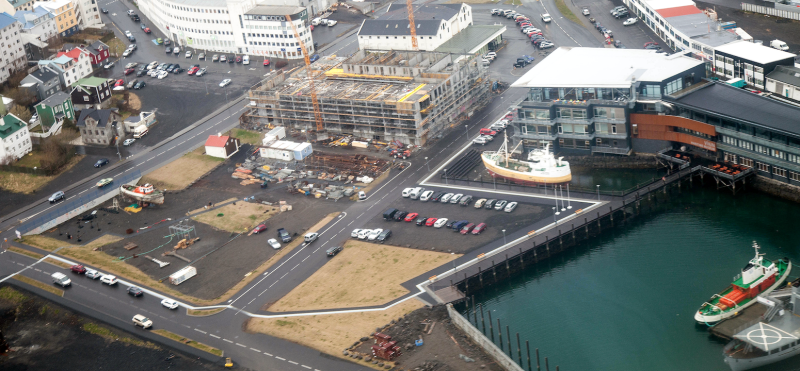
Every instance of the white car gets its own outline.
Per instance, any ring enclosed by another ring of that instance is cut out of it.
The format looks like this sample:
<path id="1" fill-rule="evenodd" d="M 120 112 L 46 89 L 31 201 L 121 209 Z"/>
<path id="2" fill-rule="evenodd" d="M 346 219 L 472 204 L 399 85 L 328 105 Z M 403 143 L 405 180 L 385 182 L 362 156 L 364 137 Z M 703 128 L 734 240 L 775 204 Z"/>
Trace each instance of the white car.
<path id="1" fill-rule="evenodd" d="M 496 59 L 497 55 L 497 53 L 495 52 L 489 52 L 485 55 L 487 56 L 493 58 L 491 59 Z"/>
<path id="2" fill-rule="evenodd" d="M 464 195 L 459 193 L 460 194 L 456 194 L 448 201 L 453 204 L 457 204 Z"/>
<path id="3" fill-rule="evenodd" d="M 274 249 L 280 249 L 281 247 L 280 243 L 275 239 L 273 238 L 274 239 L 270 239 L 266 242 Z"/>
<path id="4" fill-rule="evenodd" d="M 153 69 L 147 72 L 148 76 L 155 77 L 157 77 L 160 71 L 156 69 Z"/>
<path id="5" fill-rule="evenodd" d="M 168 76 L 170 74 L 166 71 L 162 70 L 162 71 L 158 73 L 158 79 L 162 79 Z"/>
<path id="6" fill-rule="evenodd" d="M 358 234 L 357 238 L 361 240 L 363 240 L 367 238 L 368 236 L 372 231 L 371 229 L 362 229 Z"/>
<path id="7" fill-rule="evenodd" d="M 140 326 L 144 329 L 146 329 L 152 327 L 152 321 L 143 315 L 138 314 L 134 316 L 132 320 L 134 325 L 136 325 Z"/>
<path id="8" fill-rule="evenodd" d="M 180 52 L 180 48 L 178 47 L 174 47 L 173 49 L 173 53 L 175 54 L 179 54 Z"/>
<path id="9" fill-rule="evenodd" d="M 477 200 L 474 206 L 474 208 L 479 209 L 483 207 L 487 200 L 486 198 L 482 198 L 478 200 Z"/>
<path id="10" fill-rule="evenodd" d="M 147 70 L 151 70 L 154 69 L 158 66 L 158 62 L 156 61 L 154 61 L 147 65 Z"/>
<path id="11" fill-rule="evenodd" d="M 441 203 L 448 203 L 450 200 L 454 195 L 453 193 L 448 193 L 443 196 L 442 197 L 440 200 Z"/>
<path id="12" fill-rule="evenodd" d="M 430 200 L 431 197 L 433 196 L 434 192 L 433 190 L 430 190 L 423 192 L 419 199 L 419 200 L 424 202 Z"/>
<path id="13" fill-rule="evenodd" d="M 104 65 L 104 69 L 110 69 L 114 66 L 114 62 L 110 61 L 109 61 Z"/>
<path id="14" fill-rule="evenodd" d="M 541 18 L 543 22 L 548 23 L 552 21 L 552 19 L 550 15 L 546 13 L 545 14 L 541 14 Z"/>
<path id="15" fill-rule="evenodd" d="M 473 140 L 473 144 L 477 144 L 484 145 L 488 142 L 487 141 L 485 138 L 481 137 L 478 137 Z"/>
<path id="16" fill-rule="evenodd" d="M 224 87 L 230 84 L 231 83 L 231 79 L 224 79 L 219 85 L 220 87 Z"/>
<path id="17" fill-rule="evenodd" d="M 123 146 L 129 146 L 133 143 L 134 143 L 136 139 L 130 138 L 128 139 L 127 139 L 123 142 Z"/>
<path id="18" fill-rule="evenodd" d="M 101 273 L 96 270 L 91 269 L 87 269 L 86 273 L 85 271 L 85 276 L 88 278 L 93 279 L 97 279 L 103 276 Z"/>
<path id="19" fill-rule="evenodd" d="M 206 68 L 202 68 L 196 72 L 195 75 L 196 76 L 201 76 L 205 74 L 207 70 Z"/>
<path id="20" fill-rule="evenodd" d="M 185 58 L 191 58 L 192 56 L 192 51 L 186 51 L 185 56 Z"/>
<path id="21" fill-rule="evenodd" d="M 128 57 L 133 51 L 132 49 L 127 49 L 123 52 L 122 56 L 124 57 Z"/>
<path id="22" fill-rule="evenodd" d="M 357 238 L 359 234 L 362 230 L 363 229 L 354 229 L 352 233 L 351 232 L 351 237 L 356 238 Z"/>
<path id="23" fill-rule="evenodd" d="M 124 30 L 125 35 L 128 37 L 132 37 L 132 33 L 130 31 L 126 30 L 125 32 Z"/>
<path id="24" fill-rule="evenodd" d="M 375 229 L 370 232 L 367 237 L 367 240 L 372 241 L 374 241 L 383 231 L 383 229 L 382 229 L 378 228 L 380 229 Z"/>
<path id="25" fill-rule="evenodd" d="M 584 7 L 582 10 L 582 14 L 586 16 L 590 15 L 590 10 L 588 8 Z"/>
<path id="26" fill-rule="evenodd" d="M 118 282 L 116 277 L 112 275 L 104 275 L 100 278 L 100 282 L 106 284 L 110 285 L 114 285 Z"/>
<path id="27" fill-rule="evenodd" d="M 327 26 L 330 27 L 335 26 L 338 22 L 335 20 L 329 20 L 331 19 L 327 20 Z"/>
<path id="28" fill-rule="evenodd" d="M 440 228 L 447 224 L 448 220 L 447 218 L 439 218 L 441 219 L 437 219 L 437 220 L 434 224 L 434 228 Z"/>
<path id="29" fill-rule="evenodd" d="M 627 18 L 623 23 L 624 26 L 627 26 L 632 25 L 638 22 L 638 19 L 636 18 Z"/>
<path id="30" fill-rule="evenodd" d="M 163 299 L 161 302 L 162 306 L 163 306 L 169 309 L 176 309 L 179 305 L 177 301 L 169 299 Z"/>
<path id="31" fill-rule="evenodd" d="M 414 188 L 405 188 L 402 192 L 402 197 L 407 198 L 410 196 L 411 190 L 412 192 Z"/>
<path id="32" fill-rule="evenodd" d="M 516 202 L 510 202 L 505 206 L 504 211 L 508 213 L 512 212 L 517 206 L 519 204 Z"/>
<path id="33" fill-rule="evenodd" d="M 493 137 L 489 135 L 483 135 L 479 136 L 479 138 L 483 138 L 484 139 L 488 142 L 491 142 L 493 139 Z"/>

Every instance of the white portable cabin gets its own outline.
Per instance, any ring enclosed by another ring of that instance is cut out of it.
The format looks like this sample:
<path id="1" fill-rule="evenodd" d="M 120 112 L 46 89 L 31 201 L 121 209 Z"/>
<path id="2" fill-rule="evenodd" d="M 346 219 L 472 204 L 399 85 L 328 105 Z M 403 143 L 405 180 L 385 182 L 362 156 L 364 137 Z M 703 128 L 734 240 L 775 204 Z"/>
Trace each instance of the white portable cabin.
<path id="1" fill-rule="evenodd" d="M 192 266 L 188 266 L 176 272 L 169 276 L 169 282 L 174 285 L 178 285 L 183 282 L 197 274 L 196 268 Z"/>

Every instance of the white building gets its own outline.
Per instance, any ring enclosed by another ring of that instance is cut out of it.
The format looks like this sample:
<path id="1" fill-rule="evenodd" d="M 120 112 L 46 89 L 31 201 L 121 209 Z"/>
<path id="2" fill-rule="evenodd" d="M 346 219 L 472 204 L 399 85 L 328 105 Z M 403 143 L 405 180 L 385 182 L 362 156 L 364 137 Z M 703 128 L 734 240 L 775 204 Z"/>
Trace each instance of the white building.
<path id="1" fill-rule="evenodd" d="M 58 31 L 54 15 L 42 6 L 37 6 L 31 11 L 17 11 L 14 15 L 14 17 L 23 24 L 22 32 L 36 36 L 41 41 L 46 41 L 58 35 Z"/>
<path id="2" fill-rule="evenodd" d="M 5 82 L 12 73 L 20 69 L 25 69 L 27 61 L 21 36 L 22 32 L 22 24 L 12 16 L 7 13 L 0 13 L 0 47 L 4 51 L 0 58 L 0 83 Z"/>
<path id="3" fill-rule="evenodd" d="M 0 148 L 0 164 L 4 164 L 9 160 L 17 160 L 32 150 L 32 146 L 28 129 L 26 124 L 21 120 L 12 114 L 6 114 L 0 122 Z"/>
<path id="4" fill-rule="evenodd" d="M 418 47 L 424 51 L 432 51 L 449 40 L 455 35 L 473 24 L 472 9 L 468 4 L 427 4 L 415 8 L 414 13 Z M 390 5 L 386 13 L 378 19 L 368 19 L 363 21 L 358 32 L 359 47 L 363 50 L 369 49 L 382 50 L 413 50 L 407 8 L 404 2 L 397 2 Z"/>
<path id="5" fill-rule="evenodd" d="M 40 60 L 37 64 L 49 66 L 53 70 L 58 71 L 61 82 L 66 89 L 69 89 L 75 82 L 92 74 L 91 60 L 87 52 L 79 48 L 75 48 L 67 52 L 59 52 L 56 58 L 49 60 Z"/>
<path id="6" fill-rule="evenodd" d="M 103 25 L 100 18 L 100 12 L 98 7 L 97 0 L 71 0 L 75 6 L 80 29 L 91 28 L 98 28 Z"/>
<path id="7" fill-rule="evenodd" d="M 309 10 L 320 9 L 318 3 L 326 0 L 317 0 L 305 6 L 305 1 L 297 0 L 279 3 L 275 1 L 258 2 L 252 0 L 139 0 L 139 8 L 151 21 L 151 27 L 156 27 L 179 45 L 215 52 L 236 53 L 293 59 L 303 58 L 292 28 L 286 21 L 286 15 L 290 16 L 309 53 L 313 53 L 313 40 L 310 30 L 307 26 Z"/>

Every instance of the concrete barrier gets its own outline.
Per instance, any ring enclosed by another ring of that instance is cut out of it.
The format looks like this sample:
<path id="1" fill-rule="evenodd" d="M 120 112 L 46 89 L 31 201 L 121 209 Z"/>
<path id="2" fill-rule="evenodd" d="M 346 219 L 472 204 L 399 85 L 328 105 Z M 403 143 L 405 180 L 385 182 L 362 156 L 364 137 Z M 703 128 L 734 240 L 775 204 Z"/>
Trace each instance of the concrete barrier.
<path id="1" fill-rule="evenodd" d="M 495 360 L 497 364 L 507 371 L 526 371 L 518 365 L 506 354 L 502 351 L 489 339 L 485 336 L 458 312 L 454 310 L 452 304 L 447 304 L 447 310 L 453 324 L 463 331 L 474 343 L 478 345 L 491 357 Z"/>

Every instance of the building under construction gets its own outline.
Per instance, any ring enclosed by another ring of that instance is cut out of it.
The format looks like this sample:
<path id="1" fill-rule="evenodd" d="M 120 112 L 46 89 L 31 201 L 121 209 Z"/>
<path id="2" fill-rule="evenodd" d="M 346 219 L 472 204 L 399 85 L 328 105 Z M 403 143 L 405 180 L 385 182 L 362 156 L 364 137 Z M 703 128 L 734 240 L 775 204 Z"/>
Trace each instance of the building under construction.
<path id="1" fill-rule="evenodd" d="M 489 101 L 490 89 L 486 69 L 475 56 L 421 51 L 378 51 L 362 50 L 348 58 L 324 58 L 312 64 L 315 89 L 325 133 L 318 132 L 308 74 L 301 69 L 273 72 L 249 91 L 251 109 L 243 119 L 248 121 L 289 127 L 311 133 L 315 131 L 317 140 L 343 134 L 386 142 L 397 141 L 407 144 L 423 145 L 473 113 Z"/>

